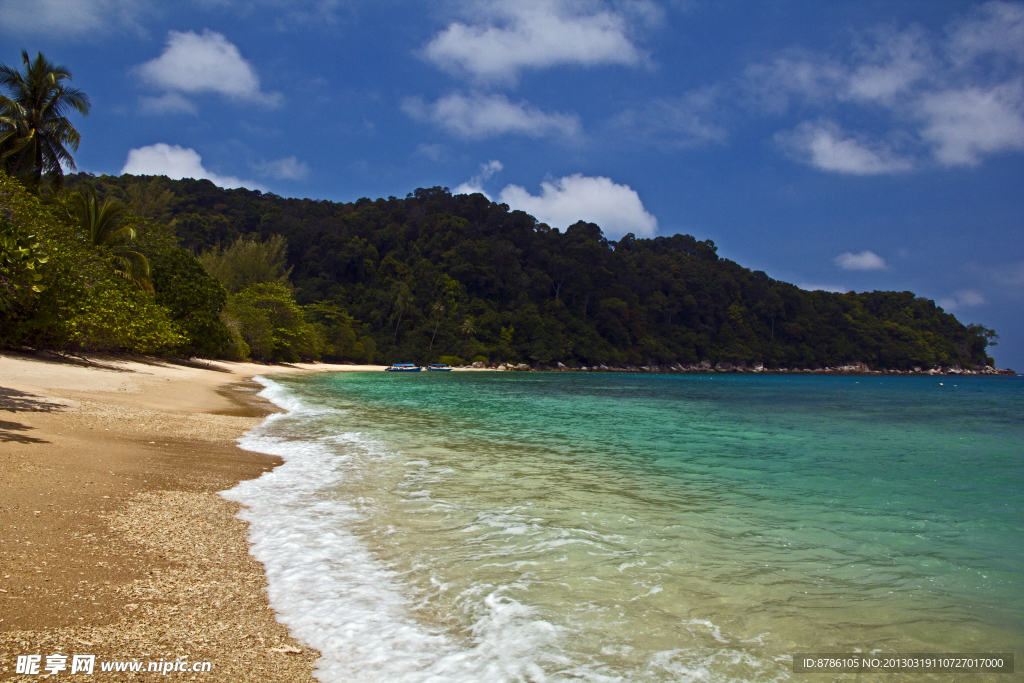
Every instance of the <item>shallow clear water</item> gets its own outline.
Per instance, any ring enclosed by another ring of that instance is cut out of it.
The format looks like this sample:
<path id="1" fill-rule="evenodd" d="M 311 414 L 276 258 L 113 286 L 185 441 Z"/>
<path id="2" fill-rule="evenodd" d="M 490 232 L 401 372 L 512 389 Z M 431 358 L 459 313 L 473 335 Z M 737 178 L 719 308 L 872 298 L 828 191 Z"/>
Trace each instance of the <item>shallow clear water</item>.
<path id="1" fill-rule="evenodd" d="M 318 676 L 325 681 L 761 681 L 791 679 L 791 652 L 1011 652 L 1024 642 L 1024 381 L 1014 378 L 456 373 L 345 373 L 275 379 L 265 393 L 292 411 L 269 419 L 242 447 L 284 455 L 287 464 L 226 494 L 248 505 L 255 555 L 267 566 L 272 603 L 293 632 L 323 653 Z"/>

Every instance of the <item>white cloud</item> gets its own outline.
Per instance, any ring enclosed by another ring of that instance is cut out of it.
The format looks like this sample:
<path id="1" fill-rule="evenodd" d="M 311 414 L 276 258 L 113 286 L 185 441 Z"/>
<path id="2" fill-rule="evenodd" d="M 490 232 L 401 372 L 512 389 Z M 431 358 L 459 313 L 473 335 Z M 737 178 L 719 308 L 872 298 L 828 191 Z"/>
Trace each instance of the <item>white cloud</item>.
<path id="1" fill-rule="evenodd" d="M 144 97 L 140 98 L 141 110 L 145 113 L 159 114 L 176 113 L 198 114 L 198 110 L 191 101 L 176 92 L 168 92 L 163 95 L 158 97 Z"/>
<path id="2" fill-rule="evenodd" d="M 1017 2 L 988 2 L 969 11 L 967 16 L 951 22 L 942 35 L 914 27 L 901 31 L 879 28 L 861 39 L 846 58 L 790 51 L 768 63 L 749 66 L 740 84 L 738 96 L 763 113 L 782 114 L 796 107 L 828 108 L 832 117 L 851 114 L 862 120 L 865 113 L 893 127 L 887 138 L 900 137 L 913 144 L 915 158 L 930 156 L 943 166 L 975 166 L 992 154 L 1024 150 L 1024 4 Z M 896 158 L 887 146 L 866 144 L 862 135 L 838 139 L 835 131 L 803 124 L 803 135 L 783 134 L 781 138 L 797 144 L 798 159 L 826 170 L 864 174 L 903 171 L 922 165 L 905 156 Z"/>
<path id="3" fill-rule="evenodd" d="M 793 99 L 798 98 L 816 105 L 835 97 L 840 83 L 846 76 L 845 70 L 840 66 L 821 56 L 785 55 L 776 58 L 767 64 L 754 64 L 747 67 L 740 79 L 740 97 L 762 113 L 783 114 L 792 104 Z"/>
<path id="4" fill-rule="evenodd" d="M 980 163 L 982 155 L 1005 151 L 1024 149 L 1024 80 L 989 88 L 971 88 L 930 93 L 922 96 L 919 107 L 925 125 L 922 136 L 933 144 L 936 160 L 947 166 L 974 166 Z"/>
<path id="5" fill-rule="evenodd" d="M 617 184 L 605 177 L 588 177 L 577 173 L 563 178 L 542 182 L 540 196 L 532 196 L 523 186 L 507 185 L 499 195 L 500 201 L 511 207 L 531 214 L 541 221 L 560 228 L 565 228 L 581 220 L 592 222 L 600 226 L 607 236 L 617 238 L 631 231 L 638 237 L 653 237 L 657 229 L 657 219 L 646 211 L 636 191 L 626 185 Z"/>
<path id="6" fill-rule="evenodd" d="M 488 199 L 492 199 L 482 188 L 483 183 L 505 167 L 499 160 L 491 160 L 480 165 L 480 171 L 467 181 L 461 184 L 452 191 L 452 195 L 477 193 L 484 194 Z"/>
<path id="7" fill-rule="evenodd" d="M 253 66 L 242 57 L 238 48 L 219 33 L 204 30 L 204 33 L 169 31 L 166 48 L 160 56 L 139 66 L 135 69 L 146 83 L 168 92 L 166 96 L 143 104 L 151 107 L 170 95 L 186 101 L 182 94 L 216 93 L 232 99 L 272 106 L 280 103 L 281 95 L 276 93 L 269 94 L 261 91 L 259 78 Z M 176 111 L 184 110 L 179 106 Z"/>
<path id="8" fill-rule="evenodd" d="M 545 113 L 527 102 L 512 103 L 505 95 L 472 95 L 452 94 L 427 105 L 421 98 L 407 98 L 402 105 L 403 111 L 413 118 L 431 122 L 454 134 L 467 139 L 478 139 L 508 134 L 513 134 L 536 138 L 550 136 L 572 137 L 578 135 L 580 128 L 578 116 L 558 113 Z"/>
<path id="9" fill-rule="evenodd" d="M 834 285 L 816 284 L 808 284 L 797 284 L 798 288 L 807 291 L 822 291 L 836 293 L 845 293 L 850 290 L 844 287 Z"/>
<path id="10" fill-rule="evenodd" d="M 476 20 L 470 24 L 454 22 L 434 37 L 423 49 L 422 56 L 444 70 L 467 74 L 480 81 L 514 82 L 520 70 L 527 68 L 538 69 L 564 64 L 591 66 L 603 64 L 638 65 L 645 59 L 629 36 L 631 26 L 628 14 L 641 21 L 656 21 L 657 7 L 651 3 L 619 3 L 636 11 L 616 11 L 595 0 L 519 0 L 512 2 L 497 0 L 480 0 L 469 4 L 469 12 Z"/>
<path id="11" fill-rule="evenodd" d="M 845 270 L 884 270 L 887 266 L 885 259 L 870 251 L 866 250 L 857 254 L 846 252 L 836 257 L 835 261 L 838 266 Z"/>
<path id="12" fill-rule="evenodd" d="M 252 166 L 261 177 L 270 177 L 279 180 L 303 180 L 309 175 L 309 169 L 306 163 L 298 161 L 296 156 L 283 158 L 269 161 L 263 161 Z"/>
<path id="13" fill-rule="evenodd" d="M 982 294 L 974 290 L 962 290 L 957 292 L 954 297 L 940 299 L 938 303 L 942 308 L 948 311 L 952 311 L 961 308 L 985 305 L 989 303 Z"/>
<path id="14" fill-rule="evenodd" d="M 803 122 L 794 131 L 777 133 L 775 139 L 792 157 L 805 162 L 821 170 L 858 175 L 872 175 L 904 172 L 912 169 L 913 162 L 894 153 L 887 146 L 847 136 L 834 122 Z"/>
<path id="15" fill-rule="evenodd" d="M 881 102 L 890 106 L 896 103 L 894 98 L 923 79 L 935 66 L 932 48 L 925 33 L 921 29 L 911 28 L 904 32 L 897 32 L 885 27 L 875 32 L 874 42 L 860 49 L 854 62 L 840 81 L 839 98 L 869 102 Z"/>
<path id="16" fill-rule="evenodd" d="M 951 31 L 950 52 L 962 63 L 968 63 L 984 55 L 998 55 L 1019 61 L 1024 61 L 1024 4 L 1007 2 L 987 2 L 976 10 L 975 15 L 954 24 Z"/>
<path id="17" fill-rule="evenodd" d="M 257 184 L 230 176 L 222 176 L 208 171 L 203 167 L 201 157 L 194 149 L 162 143 L 130 150 L 125 164 L 121 171 L 122 174 L 143 175 L 162 175 L 174 179 L 188 178 L 209 180 L 220 187 L 229 188 L 246 187 L 250 189 L 264 189 Z"/>
<path id="18" fill-rule="evenodd" d="M 798 101 L 814 105 L 838 101 L 879 104 L 890 107 L 898 104 L 895 98 L 913 88 L 938 69 L 929 36 L 919 29 L 896 32 L 887 27 L 875 31 L 855 46 L 852 57 L 842 61 L 831 56 L 791 50 L 768 63 L 749 65 L 741 80 L 743 89 L 754 105 L 771 113 L 781 113 Z"/>
<path id="19" fill-rule="evenodd" d="M 13 34 L 39 34 L 67 36 L 90 33 L 104 33 L 114 26 L 137 28 L 136 18 L 150 7 L 148 0 L 29 0 L 0 0 L 0 27 Z"/>

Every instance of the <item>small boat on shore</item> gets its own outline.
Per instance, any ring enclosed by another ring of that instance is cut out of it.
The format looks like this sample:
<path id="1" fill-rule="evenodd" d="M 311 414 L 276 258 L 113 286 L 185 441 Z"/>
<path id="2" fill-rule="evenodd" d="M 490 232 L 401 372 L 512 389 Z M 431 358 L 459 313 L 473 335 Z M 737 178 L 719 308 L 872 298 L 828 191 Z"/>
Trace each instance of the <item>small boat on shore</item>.
<path id="1" fill-rule="evenodd" d="M 398 363 L 392 365 L 385 369 L 386 372 L 420 372 L 422 368 L 411 363 Z"/>
<path id="2" fill-rule="evenodd" d="M 452 371 L 452 366 L 446 364 L 434 363 L 429 365 L 426 369 L 429 371 L 435 371 L 448 372 Z"/>

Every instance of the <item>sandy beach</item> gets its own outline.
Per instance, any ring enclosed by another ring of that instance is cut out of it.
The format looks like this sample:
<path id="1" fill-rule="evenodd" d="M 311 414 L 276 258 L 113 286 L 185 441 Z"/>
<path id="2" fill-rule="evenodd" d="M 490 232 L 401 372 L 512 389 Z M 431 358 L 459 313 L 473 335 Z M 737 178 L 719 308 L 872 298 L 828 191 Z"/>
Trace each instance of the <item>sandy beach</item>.
<path id="1" fill-rule="evenodd" d="M 39 680 L 14 673 L 18 655 L 41 655 L 40 673 L 45 675 L 48 655 L 67 654 L 67 676 L 75 654 L 96 655 L 96 674 L 103 680 L 137 680 L 139 673 L 100 673 L 101 661 L 169 661 L 210 662 L 209 673 L 171 672 L 183 680 L 253 681 L 309 681 L 318 653 L 291 639 L 267 604 L 263 567 L 247 554 L 247 525 L 234 517 L 239 507 L 216 494 L 278 465 L 279 458 L 240 450 L 234 441 L 276 408 L 255 395 L 260 388 L 251 377 L 282 372 L 381 370 L 379 366 L 304 364 L 280 366 L 220 362 L 181 364 L 142 358 L 89 357 L 88 361 L 5 353 L 0 358 L 0 602 L 0 680 Z"/>

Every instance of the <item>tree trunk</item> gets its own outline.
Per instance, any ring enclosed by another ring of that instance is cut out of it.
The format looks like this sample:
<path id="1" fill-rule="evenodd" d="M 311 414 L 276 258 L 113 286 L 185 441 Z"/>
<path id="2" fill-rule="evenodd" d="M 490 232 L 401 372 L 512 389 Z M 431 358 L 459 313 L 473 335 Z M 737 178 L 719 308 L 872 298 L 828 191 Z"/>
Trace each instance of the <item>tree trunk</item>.
<path id="1" fill-rule="evenodd" d="M 394 337 L 393 342 L 393 346 L 396 346 L 397 340 L 397 335 L 400 323 L 401 322 L 402 312 L 400 312 L 397 323 L 396 324 L 396 328 Z"/>
<path id="2" fill-rule="evenodd" d="M 42 158 L 42 149 L 37 136 L 35 143 L 36 153 L 35 166 L 36 164 L 35 175 L 36 188 L 41 187 L 41 180 L 43 171 L 42 168 L 43 163 Z"/>
<path id="3" fill-rule="evenodd" d="M 432 345 L 434 340 L 436 336 L 436 332 L 438 328 L 440 318 L 438 317 L 432 337 L 430 344 L 429 349 L 432 349 Z"/>

